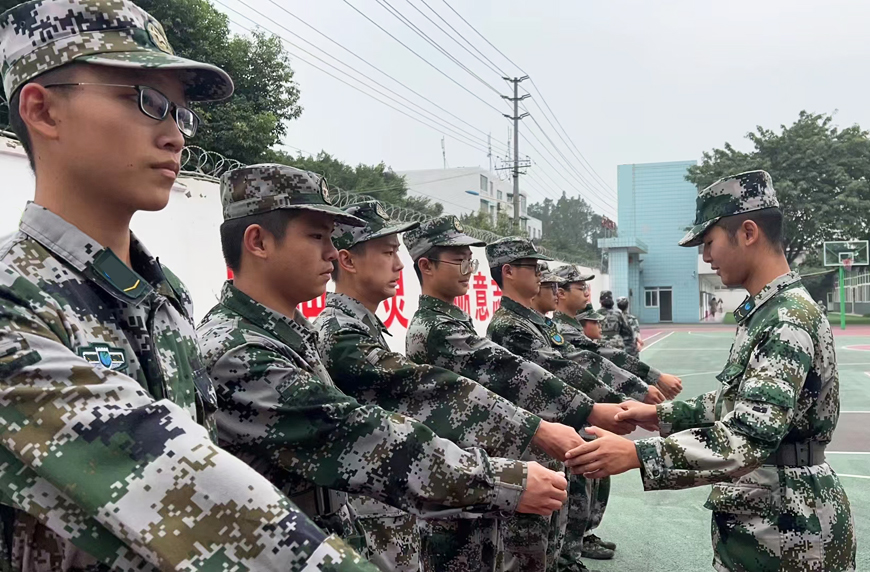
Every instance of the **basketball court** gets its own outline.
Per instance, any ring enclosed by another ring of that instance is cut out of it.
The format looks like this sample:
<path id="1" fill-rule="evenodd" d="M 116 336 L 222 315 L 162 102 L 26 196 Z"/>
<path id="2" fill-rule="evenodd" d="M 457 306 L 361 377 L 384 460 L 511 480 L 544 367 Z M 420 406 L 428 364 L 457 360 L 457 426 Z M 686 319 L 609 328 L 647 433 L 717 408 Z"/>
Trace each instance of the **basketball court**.
<path id="1" fill-rule="evenodd" d="M 611 561 L 585 560 L 590 569 L 626 572 L 664 571 L 675 572 L 695 572 L 712 569 L 712 550 L 710 536 L 710 511 L 703 508 L 710 486 L 674 491 L 644 492 L 637 470 L 614 477 L 610 502 L 601 526 L 596 532 L 604 539 L 618 543 L 617 556 Z M 866 541 L 870 525 L 870 326 L 851 326 L 844 332 L 837 327 L 837 316 L 832 315 L 831 320 L 836 342 L 840 381 L 841 409 L 839 424 L 827 453 L 828 461 L 840 477 L 849 497 L 856 522 L 858 545 L 858 570 L 870 570 L 870 548 Z M 642 334 L 647 343 L 641 359 L 664 371 L 682 377 L 684 390 L 680 397 L 692 397 L 718 388 L 720 384 L 715 377 L 724 367 L 735 331 L 735 326 L 694 326 L 670 328 L 645 329 Z M 642 437 L 642 431 L 632 437 Z"/>

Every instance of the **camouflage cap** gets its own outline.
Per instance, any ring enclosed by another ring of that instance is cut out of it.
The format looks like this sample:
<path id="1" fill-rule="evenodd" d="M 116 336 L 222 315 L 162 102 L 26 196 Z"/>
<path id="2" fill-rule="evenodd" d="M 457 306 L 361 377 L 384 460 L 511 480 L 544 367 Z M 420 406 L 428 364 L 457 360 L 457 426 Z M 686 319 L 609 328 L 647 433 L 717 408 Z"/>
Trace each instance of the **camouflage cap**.
<path id="1" fill-rule="evenodd" d="M 180 70 L 189 101 L 209 101 L 226 99 L 233 94 L 233 82 L 227 73 L 217 67 L 175 56 L 160 22 L 129 0 L 33 0 L 18 5 L 0 14 L 0 74 L 7 100 L 11 100 L 18 88 L 43 73 L 75 61 L 104 66 L 127 68 L 152 68 Z"/>
<path id="2" fill-rule="evenodd" d="M 542 272 L 541 284 L 551 283 L 555 283 L 559 285 L 563 285 L 569 282 L 566 279 L 549 270 Z"/>
<path id="3" fill-rule="evenodd" d="M 612 299 L 613 297 L 612 291 L 608 290 L 602 290 L 600 293 L 599 298 L 600 300 L 607 299 Z"/>
<path id="4" fill-rule="evenodd" d="M 486 248 L 486 254 L 490 268 L 496 268 L 516 260 L 525 259 L 535 259 L 549 261 L 554 260 L 538 252 L 536 246 L 528 239 L 517 237 L 506 237 L 490 244 Z"/>
<path id="5" fill-rule="evenodd" d="M 331 203 L 326 181 L 321 175 L 280 164 L 259 164 L 236 169 L 226 172 L 221 179 L 221 196 L 224 220 L 230 220 L 280 209 L 301 209 L 334 215 L 336 223 L 358 226 L 365 226 L 364 221 L 347 213 Z"/>
<path id="6" fill-rule="evenodd" d="M 457 217 L 450 215 L 444 215 L 422 222 L 418 228 L 406 232 L 403 236 L 403 241 L 409 252 L 411 257 L 415 262 L 435 246 L 486 246 L 486 243 L 464 233 L 464 227 Z"/>
<path id="7" fill-rule="evenodd" d="M 698 193 L 694 225 L 679 243 L 680 246 L 693 247 L 702 244 L 705 232 L 722 218 L 753 211 L 779 206 L 770 175 L 762 170 L 747 172 L 721 179 Z"/>
<path id="8" fill-rule="evenodd" d="M 595 275 L 593 274 L 584 274 L 574 265 L 570 264 L 566 264 L 554 270 L 554 273 L 558 276 L 564 279 L 566 283 L 585 282 L 594 279 Z"/>
<path id="9" fill-rule="evenodd" d="M 598 322 L 604 319 L 604 316 L 596 311 L 594 309 L 591 305 L 587 305 L 587 307 L 576 315 L 576 319 L 580 321 L 594 321 Z"/>
<path id="10" fill-rule="evenodd" d="M 333 242 L 337 249 L 348 249 L 358 244 L 379 238 L 408 231 L 420 227 L 420 222 L 402 223 L 394 222 L 380 203 L 376 201 L 369 201 L 353 205 L 345 209 L 346 213 L 361 219 L 365 222 L 365 226 L 358 226 L 342 224 L 337 224 L 332 236 Z"/>

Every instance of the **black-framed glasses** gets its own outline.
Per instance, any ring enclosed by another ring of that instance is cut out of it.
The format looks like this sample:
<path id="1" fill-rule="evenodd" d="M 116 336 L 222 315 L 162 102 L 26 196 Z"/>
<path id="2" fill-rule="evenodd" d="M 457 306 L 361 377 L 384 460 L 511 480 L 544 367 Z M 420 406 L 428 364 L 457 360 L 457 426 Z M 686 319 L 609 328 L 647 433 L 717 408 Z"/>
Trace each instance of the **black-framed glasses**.
<path id="1" fill-rule="evenodd" d="M 539 276 L 543 274 L 548 269 L 548 265 L 545 263 L 539 263 L 533 264 L 527 263 L 523 264 L 515 263 L 509 263 L 510 266 L 526 268 L 530 268 L 534 269 L 536 275 Z"/>
<path id="2" fill-rule="evenodd" d="M 430 259 L 434 262 L 437 262 L 460 266 L 460 273 L 463 275 L 469 275 L 477 271 L 479 267 L 479 261 L 476 259 L 463 259 L 462 261 L 458 262 L 447 261 L 442 259 Z"/>
<path id="3" fill-rule="evenodd" d="M 585 283 L 573 283 L 569 285 L 571 288 L 575 288 L 575 287 L 579 290 L 583 292 L 589 292 L 590 288 L 588 284 L 584 282 Z"/>
<path id="4" fill-rule="evenodd" d="M 158 121 L 164 121 L 171 113 L 179 130 L 185 137 L 191 138 L 196 134 L 200 120 L 194 111 L 186 107 L 177 105 L 157 89 L 148 86 L 95 83 L 59 83 L 43 86 L 47 88 L 64 87 L 95 86 L 136 89 L 138 96 L 138 103 L 141 112 L 147 116 Z"/>

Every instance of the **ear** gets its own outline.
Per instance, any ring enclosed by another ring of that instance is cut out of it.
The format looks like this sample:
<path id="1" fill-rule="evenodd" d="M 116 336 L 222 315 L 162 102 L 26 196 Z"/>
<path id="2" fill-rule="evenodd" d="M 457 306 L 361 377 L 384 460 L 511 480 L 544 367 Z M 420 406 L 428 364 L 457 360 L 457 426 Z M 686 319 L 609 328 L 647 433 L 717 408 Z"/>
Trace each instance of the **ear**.
<path id="1" fill-rule="evenodd" d="M 747 220 L 742 223 L 740 230 L 740 233 L 744 246 L 751 246 L 757 244 L 761 239 L 761 232 L 755 221 L 751 220 Z"/>
<path id="2" fill-rule="evenodd" d="M 262 260 L 267 260 L 270 254 L 274 249 L 276 244 L 273 236 L 259 225 L 254 224 L 247 227 L 243 236 L 243 251 L 256 258 Z"/>
<path id="3" fill-rule="evenodd" d="M 347 250 L 343 249 L 338 251 L 338 256 L 337 260 L 340 268 L 343 273 L 355 274 L 357 272 L 353 258 L 353 255 Z"/>
<path id="4" fill-rule="evenodd" d="M 29 83 L 22 87 L 20 93 L 19 113 L 23 122 L 25 123 L 32 138 L 40 138 L 50 140 L 55 140 L 59 138 L 59 131 L 61 98 L 55 95 L 48 89 L 36 83 Z"/>
<path id="5" fill-rule="evenodd" d="M 503 278 L 508 278 L 509 276 L 512 280 L 513 279 L 514 269 L 514 267 L 508 264 L 504 264 L 502 267 L 502 274 Z"/>

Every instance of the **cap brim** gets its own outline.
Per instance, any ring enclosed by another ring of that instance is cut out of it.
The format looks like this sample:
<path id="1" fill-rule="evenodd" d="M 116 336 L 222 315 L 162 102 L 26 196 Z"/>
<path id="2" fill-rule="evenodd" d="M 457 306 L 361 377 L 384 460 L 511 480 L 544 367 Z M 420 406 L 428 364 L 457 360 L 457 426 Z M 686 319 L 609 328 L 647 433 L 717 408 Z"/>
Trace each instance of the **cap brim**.
<path id="1" fill-rule="evenodd" d="M 362 219 L 348 214 L 342 209 L 330 205 L 312 204 L 302 204 L 282 207 L 282 209 L 291 210 L 304 210 L 332 215 L 336 218 L 334 222 L 355 227 L 363 227 L 367 223 Z"/>
<path id="2" fill-rule="evenodd" d="M 186 86 L 186 95 L 189 101 L 220 101 L 228 98 L 234 93 L 234 84 L 229 75 L 223 70 L 215 66 L 157 51 L 144 50 L 140 51 L 111 52 L 82 56 L 75 60 L 89 64 L 123 68 L 174 70 L 187 73 L 183 75 L 182 80 Z"/>
<path id="3" fill-rule="evenodd" d="M 433 242 L 433 246 L 469 246 L 484 247 L 486 246 L 486 242 L 477 239 L 468 235 L 461 235 L 453 238 L 438 240 Z"/>
<path id="4" fill-rule="evenodd" d="M 703 241 L 703 236 L 710 227 L 720 220 L 721 216 L 703 223 L 693 226 L 685 236 L 679 241 L 678 245 L 684 247 L 694 247 L 700 245 Z"/>
<path id="5" fill-rule="evenodd" d="M 518 257 L 518 258 L 514 260 L 527 259 L 535 259 L 545 261 L 553 261 L 554 259 L 550 257 L 544 255 L 540 253 L 536 253 L 536 254 Z"/>
<path id="6" fill-rule="evenodd" d="M 371 235 L 364 240 L 358 242 L 357 244 L 384 237 L 402 233 L 418 228 L 421 224 L 418 222 L 412 222 L 410 223 L 406 223 L 385 227 L 379 231 Z"/>

